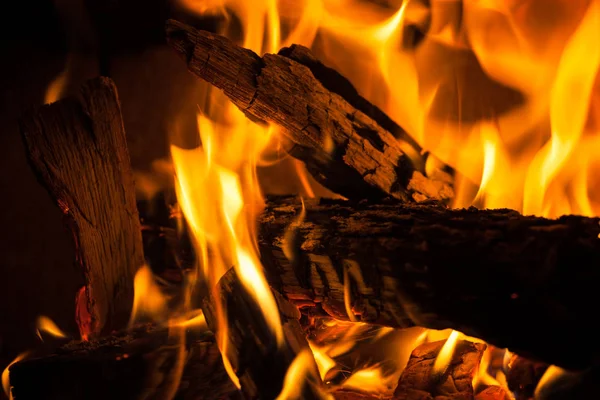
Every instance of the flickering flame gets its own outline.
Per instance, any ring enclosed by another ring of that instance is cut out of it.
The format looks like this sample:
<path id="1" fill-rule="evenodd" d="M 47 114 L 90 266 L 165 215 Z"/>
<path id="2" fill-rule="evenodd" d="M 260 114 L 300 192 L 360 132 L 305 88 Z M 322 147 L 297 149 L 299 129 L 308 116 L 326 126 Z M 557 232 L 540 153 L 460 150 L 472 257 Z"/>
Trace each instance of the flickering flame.
<path id="1" fill-rule="evenodd" d="M 41 333 L 42 332 L 46 333 L 54 337 L 61 338 L 66 338 L 69 336 L 61 330 L 55 323 L 55 322 L 48 317 L 44 316 L 38 316 L 36 323 L 36 332 L 38 337 L 43 341 Z"/>
<path id="2" fill-rule="evenodd" d="M 47 87 L 44 99 L 44 104 L 48 104 L 53 103 L 59 100 L 63 97 L 69 78 L 70 71 L 74 56 L 71 53 L 67 58 L 64 69 L 55 77 Z"/>
<path id="3" fill-rule="evenodd" d="M 167 301 L 161 290 L 156 282 L 153 274 L 150 268 L 144 264 L 136 273 L 134 280 L 134 300 L 129 325 L 131 326 L 141 318 L 146 317 L 156 321 L 163 321 L 167 316 Z"/>
<path id="4" fill-rule="evenodd" d="M 461 333 L 453 330 L 452 332 L 442 347 L 434 363 L 432 370 L 432 374 L 436 375 L 440 375 L 444 374 L 451 362 L 457 342 Z"/>
<path id="5" fill-rule="evenodd" d="M 14 364 L 22 360 L 28 356 L 31 352 L 23 352 L 16 357 L 3 371 L 1 376 L 2 384 L 3 389 L 6 396 L 11 400 L 14 400 L 11 392 L 10 379 L 10 375 L 9 368 Z"/>
<path id="6" fill-rule="evenodd" d="M 369 393 L 382 393 L 391 392 L 397 383 L 397 376 L 392 375 L 385 376 L 380 366 L 374 366 L 372 367 L 363 369 L 355 372 L 341 385 L 343 387 Z"/>
<path id="7" fill-rule="evenodd" d="M 303 382 L 308 382 L 312 387 L 312 392 L 321 400 L 334 400 L 333 396 L 329 395 L 321 389 L 319 387 L 318 377 L 318 373 L 313 356 L 310 350 L 306 349 L 298 354 L 287 370 L 282 391 L 275 400 L 300 400 L 306 398 L 303 394 Z"/>
<path id="8" fill-rule="evenodd" d="M 599 89 L 600 45 L 595 37 L 600 30 L 600 0 L 574 3 L 558 0 L 517 2 L 500 0 L 449 2 L 367 2 L 356 0 L 263 0 L 252 2 L 237 0 L 179 0 L 182 6 L 193 13 L 224 16 L 220 33 L 238 40 L 238 44 L 262 54 L 296 43 L 311 47 L 319 58 L 346 76 L 363 96 L 382 109 L 437 159 L 434 165 L 427 163 L 428 172 L 446 163 L 458 172 L 454 207 L 510 208 L 529 214 L 552 217 L 570 213 L 599 215 L 600 185 L 590 185 L 599 168 L 600 123 Z M 243 284 L 263 311 L 265 322 L 279 343 L 283 338 L 277 307 L 263 275 L 256 244 L 256 218 L 264 206 L 256 171 L 265 153 L 280 147 L 279 129 L 252 124 L 218 92 L 207 94 L 211 107 L 201 107 L 198 123 L 202 147 L 190 150 L 172 147 L 179 203 L 195 239 L 200 262 L 196 277 L 213 289 L 228 268 L 235 268 Z M 336 365 L 336 357 L 352 349 L 357 340 L 353 335 L 365 327 L 355 322 L 334 346 L 311 346 L 321 379 Z M 452 331 L 434 364 L 434 373 L 443 374 L 450 362 L 460 333 Z M 231 378 L 240 386 L 227 356 L 227 319 L 218 305 L 218 342 Z M 344 300 L 349 319 L 356 320 L 352 307 L 352 275 L 344 268 Z M 286 377 L 286 387 L 306 371 L 309 355 L 301 355 Z M 297 162 L 297 176 L 309 198 L 314 195 L 306 170 Z M 354 371 L 349 384 L 365 377 L 381 377 L 382 370 L 365 368 Z M 482 384 L 499 384 L 487 371 L 485 357 L 476 381 Z M 412 347 L 442 334 L 428 331 Z M 412 159 L 421 156 L 404 143 L 400 144 Z M 332 138 L 324 138 L 326 151 L 334 151 Z M 233 28 L 240 24 L 242 35 Z M 294 259 L 289 248 L 285 256 Z M 293 238 L 285 236 L 288 247 Z"/>

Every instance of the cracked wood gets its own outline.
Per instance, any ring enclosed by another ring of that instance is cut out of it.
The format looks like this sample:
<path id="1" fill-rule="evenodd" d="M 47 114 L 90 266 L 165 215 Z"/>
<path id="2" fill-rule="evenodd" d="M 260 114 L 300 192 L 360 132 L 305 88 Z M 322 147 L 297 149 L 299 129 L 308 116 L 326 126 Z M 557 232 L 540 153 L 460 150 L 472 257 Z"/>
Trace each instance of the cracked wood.
<path id="1" fill-rule="evenodd" d="M 107 78 L 96 78 L 83 85 L 79 99 L 67 99 L 32 110 L 20 120 L 20 124 L 30 163 L 40 180 L 66 216 L 75 240 L 77 262 L 81 265 L 85 283 L 83 302 L 87 311 L 78 314 L 80 329 L 93 334 L 104 334 L 125 327 L 129 318 L 133 297 L 133 279 L 135 272 L 144 262 L 140 223 L 136 203 L 134 185 L 118 96 L 113 82 Z"/>
<path id="2" fill-rule="evenodd" d="M 347 198 L 356 199 L 392 196 L 402 201 L 449 200 L 454 196 L 449 175 L 439 171 L 435 178 L 426 177 L 421 151 L 413 140 L 404 131 L 399 139 L 364 111 L 366 99 L 356 106 L 337 93 L 326 88 L 315 76 L 309 67 L 295 60 L 309 60 L 314 70 L 316 63 L 305 56 L 308 49 L 293 48 L 282 50 L 283 55 L 265 54 L 262 58 L 251 51 L 238 46 L 226 38 L 170 20 L 167 24 L 167 40 L 186 62 L 190 71 L 220 89 L 252 120 L 270 122 L 283 127 L 286 135 L 294 145 L 290 151 L 291 155 L 303 161 L 315 178 L 327 188 Z"/>
<path id="3" fill-rule="evenodd" d="M 270 198 L 260 220 L 259 245 L 268 280 L 274 288 L 297 304 L 307 314 L 326 314 L 335 318 L 348 320 L 347 303 L 354 318 L 360 321 L 395 327 L 421 326 L 433 329 L 452 328 L 501 348 L 508 348 L 523 356 L 568 368 L 584 368 L 600 363 L 600 347 L 597 343 L 587 306 L 597 302 L 596 287 L 600 279 L 600 228 L 598 218 L 567 216 L 554 220 L 523 215 L 511 210 L 448 209 L 440 206 L 411 204 L 354 202 L 327 200 L 305 200 L 305 217 L 301 219 L 302 205 L 297 198 Z M 585 352 L 577 351 L 578 343 L 588 343 Z"/>

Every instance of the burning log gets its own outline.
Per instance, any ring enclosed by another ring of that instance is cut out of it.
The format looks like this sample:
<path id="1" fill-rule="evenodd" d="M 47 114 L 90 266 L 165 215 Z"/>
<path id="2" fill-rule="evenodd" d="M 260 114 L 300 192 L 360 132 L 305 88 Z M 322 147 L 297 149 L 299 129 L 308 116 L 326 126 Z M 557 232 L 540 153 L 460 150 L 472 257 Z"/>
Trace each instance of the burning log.
<path id="1" fill-rule="evenodd" d="M 85 334 L 105 334 L 125 327 L 130 314 L 133 297 L 133 279 L 135 272 L 144 262 L 139 218 L 136 206 L 134 185 L 116 88 L 109 78 L 98 78 L 83 84 L 80 99 L 67 99 L 32 111 L 21 119 L 20 124 L 31 165 L 42 183 L 67 217 L 75 240 L 78 263 L 82 266 L 85 280 L 85 289 L 78 298 L 79 324 Z"/>
<path id="2" fill-rule="evenodd" d="M 509 389 L 515 394 L 515 400 L 525 400 L 532 399 L 536 388 L 542 377 L 548 368 L 548 364 L 530 360 L 519 356 L 513 353 L 507 364 L 507 371 L 506 376 Z"/>
<path id="3" fill-rule="evenodd" d="M 311 56 L 308 50 L 297 46 L 282 51 L 279 55 L 267 54 L 262 58 L 249 50 L 239 47 L 224 37 L 190 27 L 171 19 L 167 25 L 167 39 L 187 63 L 189 70 L 223 91 L 250 119 L 275 123 L 285 128 L 287 137 L 295 144 L 290 154 L 303 161 L 315 178 L 328 188 L 350 199 L 394 197 L 403 201 L 448 200 L 454 196 L 448 175 L 440 171 L 438 179 L 426 178 L 421 150 L 408 135 L 372 105 L 360 97 L 340 75 L 327 70 Z M 347 98 L 332 90 L 336 88 L 345 92 Z M 316 76 L 324 78 L 322 84 Z M 304 65 L 297 61 L 306 62 L 309 66 Z"/>
<path id="4" fill-rule="evenodd" d="M 273 399 L 278 397 L 282 390 L 287 371 L 294 360 L 301 351 L 310 349 L 299 322 L 300 316 L 298 309 L 277 293 L 273 292 L 278 305 L 283 331 L 284 343 L 278 344 L 275 336 L 266 322 L 257 303 L 250 296 L 239 280 L 233 268 L 220 279 L 218 292 L 228 321 L 227 326 L 228 349 L 225 355 L 231 362 L 233 368 L 238 376 L 242 390 L 247 398 L 252 399 L 258 398 Z M 208 325 L 215 331 L 219 330 L 217 300 L 211 296 L 205 299 L 203 308 Z M 319 398 L 311 392 L 314 388 L 306 384 L 302 389 L 302 398 Z"/>
<path id="5" fill-rule="evenodd" d="M 21 361 L 10 367 L 10 381 L 14 400 L 59 399 L 63 400 L 84 399 L 94 400 L 117 399 L 158 399 L 173 398 L 166 394 L 176 390 L 178 399 L 188 400 L 206 398 L 238 398 L 237 388 L 231 383 L 223 366 L 218 348 L 211 333 L 194 329 L 187 332 L 185 346 L 165 328 L 139 327 L 131 331 L 123 331 L 101 339 L 69 343 L 50 355 Z M 180 376 L 175 372 L 180 362 L 186 362 L 181 377 L 181 383 L 172 381 Z"/>
<path id="6" fill-rule="evenodd" d="M 401 376 L 394 395 L 394 400 L 431 400 L 439 398 L 451 400 L 471 399 L 474 397 L 473 380 L 486 347 L 486 344 L 474 343 L 464 340 L 459 340 L 456 345 L 451 360 L 443 373 L 435 373 L 434 364 L 445 342 L 441 341 L 423 344 L 414 350 Z"/>
<path id="7" fill-rule="evenodd" d="M 565 216 L 556 220 L 527 216 L 508 210 L 449 209 L 434 205 L 353 203 L 333 200 L 307 201 L 305 212 L 299 200 L 272 198 L 261 218 L 260 246 L 268 280 L 273 287 L 308 313 L 325 313 L 337 319 L 350 319 L 400 328 L 417 325 L 434 329 L 451 328 L 527 357 L 568 368 L 586 368 L 600 361 L 600 346 L 596 346 L 587 307 L 596 302 L 596 284 L 600 279 L 600 263 L 599 218 Z M 578 343 L 588 343 L 585 351 L 578 351 Z"/>

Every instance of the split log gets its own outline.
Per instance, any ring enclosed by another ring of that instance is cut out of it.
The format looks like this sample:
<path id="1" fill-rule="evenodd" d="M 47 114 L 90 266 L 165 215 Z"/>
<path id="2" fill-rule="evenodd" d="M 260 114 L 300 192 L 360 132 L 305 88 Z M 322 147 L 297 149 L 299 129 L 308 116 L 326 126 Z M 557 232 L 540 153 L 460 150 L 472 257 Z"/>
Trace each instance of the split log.
<path id="1" fill-rule="evenodd" d="M 133 299 L 133 279 L 135 272 L 144 262 L 139 218 L 136 206 L 134 185 L 117 92 L 113 82 L 107 78 L 98 78 L 83 84 L 80 99 L 67 99 L 33 110 L 21 119 L 20 124 L 30 163 L 41 181 L 67 217 L 74 236 L 78 262 L 84 270 L 85 290 L 79 298 L 79 324 L 83 334 L 106 334 L 112 331 L 124 328 L 129 318 Z"/>
<path id="2" fill-rule="evenodd" d="M 276 399 L 282 391 L 284 381 L 288 369 L 298 355 L 309 347 L 299 322 L 300 316 L 299 310 L 277 293 L 273 292 L 279 308 L 284 340 L 280 345 L 264 318 L 259 305 L 251 297 L 237 277 L 235 270 L 231 269 L 220 279 L 216 293 L 206 298 L 203 309 L 209 327 L 218 333 L 219 321 L 217 300 L 221 302 L 227 321 L 227 351 L 225 355 L 231 363 L 232 367 L 239 379 L 242 391 L 248 399 Z M 300 398 L 318 399 L 320 381 L 313 385 L 309 382 L 302 386 Z M 317 371 L 315 363 L 313 370 Z"/>
<path id="3" fill-rule="evenodd" d="M 259 245 L 268 280 L 273 287 L 309 314 L 325 314 L 340 319 L 349 319 L 395 327 L 421 326 L 434 329 L 451 328 L 526 357 L 569 368 L 586 368 L 600 362 L 600 349 L 587 307 L 597 302 L 596 286 L 600 279 L 600 227 L 598 218 L 565 216 L 555 220 L 521 215 L 512 210 L 454 210 L 432 205 L 414 205 L 354 203 L 330 200 L 306 201 L 305 217 L 299 221 L 302 206 L 297 199 L 271 198 L 261 218 Z M 586 343 L 585 351 L 580 349 L 579 343 Z"/>
<path id="4" fill-rule="evenodd" d="M 184 345 L 165 328 L 140 327 L 131 331 L 117 333 L 101 339 L 84 342 L 73 342 L 59 349 L 55 353 L 41 357 L 23 360 L 11 366 L 9 370 L 10 383 L 14 400 L 59 400 L 153 399 L 160 400 L 173 397 L 164 395 L 171 392 L 175 382 L 177 391 L 177 398 L 182 400 L 240 398 L 237 388 L 230 381 L 223 367 L 219 351 L 211 333 L 192 329 L 187 333 Z M 176 373 L 177 364 L 182 362 L 186 364 L 181 375 Z"/>
<path id="5" fill-rule="evenodd" d="M 513 354 L 509 360 L 506 367 L 506 375 L 508 386 L 515 396 L 515 400 L 526 400 L 533 399 L 535 390 L 542 377 L 550 365 L 545 363 L 529 360 L 523 357 Z"/>
<path id="6" fill-rule="evenodd" d="M 394 395 L 394 400 L 432 400 L 436 399 L 451 400 L 465 400 L 474 398 L 473 380 L 478 370 L 486 345 L 479 343 L 474 343 L 464 340 L 458 340 L 451 360 L 445 371 L 440 375 L 434 374 L 433 367 L 435 361 L 445 342 L 444 340 L 425 344 L 418 347 L 413 351 L 406 367 L 402 373 Z"/>
<path id="7" fill-rule="evenodd" d="M 350 199 L 394 197 L 403 201 L 448 200 L 454 196 L 448 175 L 440 172 L 439 178 L 426 178 L 420 149 L 405 132 L 390 126 L 390 121 L 380 123 L 365 113 L 369 108 L 374 109 L 366 100 L 349 100 L 325 87 L 314 75 L 325 76 L 308 56 L 308 49 L 284 49 L 281 55 L 267 54 L 261 57 L 251 51 L 238 46 L 224 37 L 196 29 L 171 19 L 167 24 L 167 40 L 186 62 L 190 71 L 220 89 L 252 120 L 274 123 L 284 128 L 286 136 L 295 144 L 289 153 L 304 162 L 315 178 L 327 188 Z M 341 85 L 339 75 L 331 80 L 332 86 L 347 88 L 349 83 Z M 314 71 L 294 59 L 311 64 Z M 393 136 L 400 132 L 399 139 Z"/>

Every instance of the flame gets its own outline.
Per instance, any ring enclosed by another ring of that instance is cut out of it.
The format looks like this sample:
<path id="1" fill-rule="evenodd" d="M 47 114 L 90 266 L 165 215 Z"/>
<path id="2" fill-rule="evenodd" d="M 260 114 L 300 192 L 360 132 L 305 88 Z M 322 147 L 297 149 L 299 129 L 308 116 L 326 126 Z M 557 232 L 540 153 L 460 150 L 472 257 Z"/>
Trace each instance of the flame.
<path id="1" fill-rule="evenodd" d="M 70 74 L 71 66 L 74 61 L 74 54 L 69 54 L 66 61 L 64 69 L 54 78 L 48 86 L 44 98 L 44 104 L 48 104 L 53 103 L 61 99 L 64 95 L 65 90 L 67 86 Z"/>
<path id="2" fill-rule="evenodd" d="M 596 149 L 600 144 L 600 77 L 600 45 L 595 38 L 600 28 L 600 0 L 572 4 L 559 0 L 537 1 L 467 0 L 460 2 L 366 2 L 358 0 L 261 0 L 253 2 L 238 0 L 179 0 L 181 7 L 199 15 L 223 16 L 219 32 L 261 55 L 295 43 L 311 47 L 319 58 L 348 78 L 363 96 L 384 111 L 436 158 L 429 158 L 426 167 L 428 175 L 447 164 L 457 171 L 455 207 L 510 208 L 529 214 L 551 217 L 572 213 L 599 215 L 600 185 L 592 185 L 600 164 Z M 277 305 L 264 278 L 256 244 L 256 220 L 264 205 L 257 169 L 283 161 L 280 129 L 252 124 L 219 93 L 207 90 L 197 118 L 201 147 L 193 149 L 171 148 L 177 180 L 176 188 L 180 205 L 195 240 L 200 267 L 189 278 L 190 288 L 199 282 L 214 290 L 224 273 L 233 266 L 244 286 L 263 311 L 264 320 L 278 343 L 284 340 Z M 307 374 L 315 360 L 321 380 L 338 365 L 337 359 L 355 348 L 358 334 L 367 331 L 363 323 L 350 323 L 335 344 L 319 345 L 311 343 L 312 356 L 302 352 L 289 370 L 283 395 L 294 398 L 288 388 Z M 447 369 L 460 333 L 455 331 L 424 331 L 420 337 L 402 345 L 413 348 L 426 341 L 448 338 L 435 362 L 434 372 L 440 374 Z M 227 320 L 222 305 L 217 305 L 217 338 L 226 368 L 238 387 L 237 377 L 227 356 Z M 380 367 L 362 365 L 344 382 L 365 387 L 364 381 L 376 381 L 385 375 Z M 491 349 L 483 359 L 475 384 L 504 384 L 501 371 L 494 378 L 489 370 Z M 315 197 L 311 179 L 302 163 L 294 161 L 295 180 L 301 184 L 303 196 Z M 350 320 L 357 321 L 352 308 L 352 274 L 344 267 L 344 302 Z M 304 210 L 286 233 L 286 243 L 292 243 L 294 228 L 304 219 Z M 421 157 L 405 143 L 400 143 L 410 158 Z M 324 138 L 326 151 L 334 151 L 331 138 Z M 389 331 L 379 330 L 376 336 L 379 341 L 390 335 Z M 293 255 L 286 246 L 286 256 L 293 260 Z M 275 161 L 264 161 L 275 153 Z"/>
<path id="3" fill-rule="evenodd" d="M 545 397 L 542 394 L 546 388 L 550 387 L 551 385 L 562 377 L 568 374 L 567 371 L 557 366 L 552 365 L 547 368 L 545 372 L 540 379 L 536 387 L 534 394 L 534 399 L 542 399 Z"/>
<path id="4" fill-rule="evenodd" d="M 394 375 L 384 375 L 380 366 L 371 366 L 373 367 L 363 369 L 355 372 L 341 385 L 343 387 L 369 393 L 385 393 L 393 390 L 398 381 L 398 377 Z"/>
<path id="5" fill-rule="evenodd" d="M 130 327 L 144 317 L 149 317 L 156 321 L 161 321 L 166 318 L 167 310 L 167 301 L 160 288 L 156 282 L 153 274 L 151 270 L 147 265 L 143 265 L 136 273 L 134 280 L 134 298 L 132 310 L 129 323 Z"/>
<path id="6" fill-rule="evenodd" d="M 457 331 L 452 330 L 452 332 L 442 347 L 434 363 L 432 370 L 432 374 L 436 375 L 440 375 L 444 374 L 450 363 L 452 359 L 457 342 L 461 334 Z"/>
<path id="7" fill-rule="evenodd" d="M 28 351 L 20 354 L 12 361 L 9 363 L 3 371 L 1 376 L 2 384 L 3 389 L 6 396 L 11 400 L 14 400 L 11 392 L 10 379 L 10 375 L 9 368 L 14 364 L 20 361 L 29 356 L 30 352 Z"/>
<path id="8" fill-rule="evenodd" d="M 36 323 L 36 333 L 39 338 L 43 341 L 42 337 L 41 332 L 47 333 L 54 337 L 61 338 L 66 338 L 69 336 L 63 332 L 49 317 L 43 316 L 38 316 Z"/>

